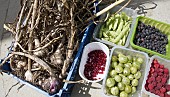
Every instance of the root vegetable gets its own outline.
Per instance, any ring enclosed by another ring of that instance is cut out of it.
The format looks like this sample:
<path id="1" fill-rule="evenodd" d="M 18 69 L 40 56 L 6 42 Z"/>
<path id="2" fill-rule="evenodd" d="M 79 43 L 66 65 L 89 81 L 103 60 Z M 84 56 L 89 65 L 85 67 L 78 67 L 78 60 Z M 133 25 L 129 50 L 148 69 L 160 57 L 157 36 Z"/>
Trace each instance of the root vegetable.
<path id="1" fill-rule="evenodd" d="M 12 50 L 8 57 L 7 56 L 0 66 L 10 59 L 10 66 L 12 70 L 12 74 L 13 74 L 21 79 L 23 79 L 40 88 L 51 94 L 56 93 L 62 86 L 64 82 L 70 82 L 65 80 L 68 72 L 67 72 L 72 62 L 82 37 L 84 29 L 87 27 L 88 23 L 84 22 L 89 19 L 87 18 L 93 17 L 93 10 L 96 7 L 92 5 L 96 0 L 91 1 L 89 0 L 77 0 L 79 1 L 71 0 L 72 1 L 66 0 L 21 0 L 21 8 L 19 12 L 18 16 L 14 22 L 5 24 L 4 28 L 12 32 L 14 39 L 14 46 L 11 48 Z M 121 3 L 125 0 L 122 0 L 111 6 Z M 75 83 L 74 81 L 69 83 Z M 100 13 L 100 15 L 104 12 Z M 111 33 L 113 32 L 108 32 Z"/>

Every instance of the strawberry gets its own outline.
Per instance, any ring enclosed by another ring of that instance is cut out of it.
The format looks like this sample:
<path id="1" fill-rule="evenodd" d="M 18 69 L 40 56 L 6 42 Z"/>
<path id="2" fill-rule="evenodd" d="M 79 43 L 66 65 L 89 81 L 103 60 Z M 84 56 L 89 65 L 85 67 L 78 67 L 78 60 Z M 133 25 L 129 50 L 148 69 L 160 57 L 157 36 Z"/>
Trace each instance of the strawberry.
<path id="1" fill-rule="evenodd" d="M 164 68 L 164 73 L 169 74 L 169 70 L 166 68 Z"/>
<path id="2" fill-rule="evenodd" d="M 154 86 L 152 84 L 148 84 L 148 86 L 149 90 L 153 90 Z"/>
<path id="3" fill-rule="evenodd" d="M 160 90 L 161 93 L 165 93 L 166 92 L 166 88 L 164 87 L 163 86 Z"/>

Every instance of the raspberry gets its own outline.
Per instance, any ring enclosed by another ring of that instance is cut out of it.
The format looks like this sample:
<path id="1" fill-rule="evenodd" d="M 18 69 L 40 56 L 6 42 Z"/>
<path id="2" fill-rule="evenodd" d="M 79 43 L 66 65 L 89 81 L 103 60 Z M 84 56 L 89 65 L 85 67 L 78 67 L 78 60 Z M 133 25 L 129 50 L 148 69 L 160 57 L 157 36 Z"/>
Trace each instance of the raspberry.
<path id="1" fill-rule="evenodd" d="M 159 64 L 157 63 L 155 64 L 154 65 L 155 68 L 159 68 Z"/>
<path id="2" fill-rule="evenodd" d="M 162 83 L 158 83 L 157 86 L 157 87 L 161 88 L 162 87 Z"/>
<path id="3" fill-rule="evenodd" d="M 161 76 L 164 74 L 161 72 L 159 72 L 158 75 Z"/>
<path id="4" fill-rule="evenodd" d="M 164 93 L 162 93 L 158 96 L 162 97 L 165 97 Z"/>
<path id="5" fill-rule="evenodd" d="M 155 59 L 153 61 L 154 64 L 158 63 L 158 61 L 159 60 Z"/>
<path id="6" fill-rule="evenodd" d="M 165 93 L 166 92 L 166 88 L 164 87 L 163 86 L 160 90 L 161 93 Z"/>
<path id="7" fill-rule="evenodd" d="M 160 68 L 163 69 L 164 69 L 164 65 L 160 65 Z"/>
<path id="8" fill-rule="evenodd" d="M 166 68 L 164 68 L 164 73 L 169 74 L 169 70 Z"/>
<path id="9" fill-rule="evenodd" d="M 153 77 L 157 77 L 158 76 L 157 72 L 154 72 L 152 75 Z"/>
<path id="10" fill-rule="evenodd" d="M 170 85 L 166 85 L 165 88 L 168 90 L 166 91 L 170 91 Z"/>
<path id="11" fill-rule="evenodd" d="M 160 68 L 159 67 L 159 72 L 164 72 L 164 70 Z"/>
<path id="12" fill-rule="evenodd" d="M 146 85 L 145 83 L 145 88 L 148 92 L 149 90 L 147 83 Z"/>
<path id="13" fill-rule="evenodd" d="M 149 90 L 151 90 L 155 87 L 151 84 L 148 85 Z"/>
<path id="14" fill-rule="evenodd" d="M 157 95 L 159 95 L 161 92 L 158 90 L 156 90 L 155 93 Z"/>
<path id="15" fill-rule="evenodd" d="M 166 93 L 165 92 L 165 97 L 170 97 L 170 95 Z"/>
<path id="16" fill-rule="evenodd" d="M 161 82 L 161 77 L 159 75 L 157 78 L 156 76 L 156 81 L 159 82 Z"/>
<path id="17" fill-rule="evenodd" d="M 164 85 L 167 81 L 167 78 L 162 78 L 162 82 Z"/>
<path id="18" fill-rule="evenodd" d="M 150 92 L 155 94 L 155 90 L 153 89 L 148 91 L 150 91 Z"/>
<path id="19" fill-rule="evenodd" d="M 151 83 L 156 80 L 155 79 L 154 77 L 150 77 L 149 79 L 148 77 L 148 83 Z"/>
<path id="20" fill-rule="evenodd" d="M 155 71 L 155 70 L 152 66 L 150 69 L 150 73 L 154 73 Z"/>
<path id="21" fill-rule="evenodd" d="M 158 84 L 154 81 L 153 83 L 152 81 L 152 85 L 155 86 Z"/>

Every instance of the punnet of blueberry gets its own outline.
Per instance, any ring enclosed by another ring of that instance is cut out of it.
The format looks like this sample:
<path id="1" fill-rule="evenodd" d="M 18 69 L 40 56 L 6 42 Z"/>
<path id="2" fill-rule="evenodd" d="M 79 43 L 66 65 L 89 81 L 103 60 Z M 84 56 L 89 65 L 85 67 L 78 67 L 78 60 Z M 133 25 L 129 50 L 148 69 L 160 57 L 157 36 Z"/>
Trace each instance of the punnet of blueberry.
<path id="1" fill-rule="evenodd" d="M 136 29 L 136 34 L 134 39 L 134 43 L 139 46 L 146 48 L 164 55 L 166 54 L 166 46 L 168 43 L 168 39 L 166 35 L 164 34 L 158 29 L 153 26 L 144 24 L 144 23 L 139 21 L 138 25 Z"/>

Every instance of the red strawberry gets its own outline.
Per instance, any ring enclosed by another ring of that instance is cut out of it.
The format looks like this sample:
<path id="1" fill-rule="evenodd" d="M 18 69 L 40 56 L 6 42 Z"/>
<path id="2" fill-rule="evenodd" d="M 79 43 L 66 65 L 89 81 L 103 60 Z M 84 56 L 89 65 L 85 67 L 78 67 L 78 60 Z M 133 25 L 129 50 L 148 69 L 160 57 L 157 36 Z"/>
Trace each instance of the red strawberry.
<path id="1" fill-rule="evenodd" d="M 164 73 L 169 74 L 169 70 L 166 68 L 164 68 Z"/>
<path id="2" fill-rule="evenodd" d="M 166 88 L 164 87 L 163 86 L 160 90 L 161 93 L 165 93 L 166 92 Z"/>
<path id="3" fill-rule="evenodd" d="M 165 88 L 168 90 L 166 91 L 170 91 L 170 85 L 166 85 Z"/>
<path id="4" fill-rule="evenodd" d="M 148 86 L 149 90 L 153 90 L 154 86 L 152 84 L 148 84 Z"/>
<path id="5" fill-rule="evenodd" d="M 164 65 L 160 65 L 160 68 L 163 69 L 164 69 Z"/>

